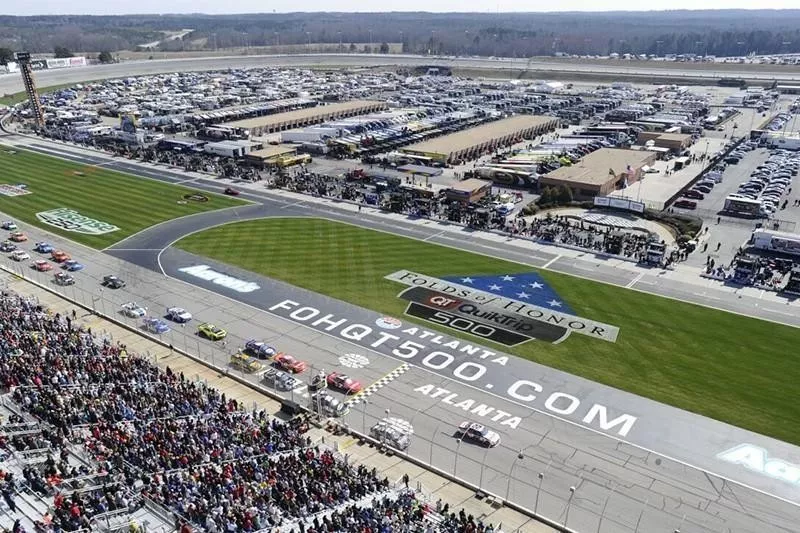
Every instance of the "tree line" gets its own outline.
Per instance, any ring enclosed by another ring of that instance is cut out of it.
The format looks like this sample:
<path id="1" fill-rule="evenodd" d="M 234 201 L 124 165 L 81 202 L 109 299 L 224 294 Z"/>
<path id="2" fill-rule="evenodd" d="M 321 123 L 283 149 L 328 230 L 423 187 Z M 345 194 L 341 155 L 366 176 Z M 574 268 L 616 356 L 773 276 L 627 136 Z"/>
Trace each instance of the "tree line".
<path id="1" fill-rule="evenodd" d="M 752 53 L 763 55 L 800 52 L 800 10 L 724 10 L 716 11 L 618 12 L 594 13 L 449 13 L 297 13 L 212 16 L 208 15 L 57 16 L 16 17 L 0 16 L 0 48 L 13 51 L 26 50 L 35 53 L 54 53 L 57 47 L 79 55 L 104 51 L 134 50 L 144 44 L 157 42 L 156 50 L 205 50 L 324 43 L 336 45 L 341 51 L 380 51 L 383 44 L 401 42 L 406 53 L 522 57 L 562 54 L 594 55 L 623 54 L 676 54 L 740 56 Z M 168 34 L 185 28 L 193 30 L 181 38 L 169 38 Z"/>

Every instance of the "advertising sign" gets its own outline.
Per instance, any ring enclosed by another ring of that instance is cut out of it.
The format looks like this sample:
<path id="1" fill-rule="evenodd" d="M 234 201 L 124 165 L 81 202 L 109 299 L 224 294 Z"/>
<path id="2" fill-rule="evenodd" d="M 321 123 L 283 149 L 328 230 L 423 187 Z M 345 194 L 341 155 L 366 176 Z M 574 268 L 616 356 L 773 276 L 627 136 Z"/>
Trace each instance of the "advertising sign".
<path id="1" fill-rule="evenodd" d="M 116 226 L 97 220 L 82 215 L 76 211 L 68 208 L 59 208 L 53 210 L 36 213 L 36 217 L 41 221 L 45 223 L 68 231 L 91 235 L 100 235 L 113 232 L 121 229 Z"/>

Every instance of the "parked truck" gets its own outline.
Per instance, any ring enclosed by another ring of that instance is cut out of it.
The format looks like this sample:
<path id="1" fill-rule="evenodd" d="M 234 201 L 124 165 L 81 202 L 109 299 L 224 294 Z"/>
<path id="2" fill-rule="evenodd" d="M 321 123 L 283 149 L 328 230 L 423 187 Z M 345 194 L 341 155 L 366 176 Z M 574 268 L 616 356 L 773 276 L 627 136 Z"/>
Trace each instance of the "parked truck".
<path id="1" fill-rule="evenodd" d="M 757 229 L 752 234 L 749 243 L 751 247 L 761 250 L 800 256 L 800 235 L 786 232 L 775 231 L 763 229 Z"/>

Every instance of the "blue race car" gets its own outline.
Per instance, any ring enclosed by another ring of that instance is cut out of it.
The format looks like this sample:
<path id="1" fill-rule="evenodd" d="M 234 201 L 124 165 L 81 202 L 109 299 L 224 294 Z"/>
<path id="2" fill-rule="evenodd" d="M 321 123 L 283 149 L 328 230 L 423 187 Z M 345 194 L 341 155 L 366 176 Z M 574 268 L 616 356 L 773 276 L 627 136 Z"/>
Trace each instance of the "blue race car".
<path id="1" fill-rule="evenodd" d="M 277 352 L 276 348 L 263 342 L 252 339 L 246 342 L 245 347 L 246 351 L 260 359 L 268 359 L 275 355 Z"/>
<path id="2" fill-rule="evenodd" d="M 80 263 L 75 260 L 68 260 L 62 263 L 62 268 L 70 272 L 79 271 L 83 269 L 84 265 Z"/>
<path id="3" fill-rule="evenodd" d="M 162 334 L 171 330 L 164 320 L 157 318 L 148 318 L 144 320 L 144 327 L 148 332 L 158 334 Z"/>
<path id="4" fill-rule="evenodd" d="M 41 253 L 50 253 L 54 251 L 54 247 L 50 244 L 46 242 L 37 242 L 34 247 L 34 251 Z"/>

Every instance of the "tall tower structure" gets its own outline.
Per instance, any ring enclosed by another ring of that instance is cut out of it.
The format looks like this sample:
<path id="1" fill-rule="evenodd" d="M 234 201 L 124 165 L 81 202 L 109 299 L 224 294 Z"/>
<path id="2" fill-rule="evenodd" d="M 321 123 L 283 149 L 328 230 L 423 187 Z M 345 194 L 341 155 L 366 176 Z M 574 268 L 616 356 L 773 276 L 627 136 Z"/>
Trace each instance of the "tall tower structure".
<path id="1" fill-rule="evenodd" d="M 37 129 L 44 127 L 44 117 L 30 62 L 31 57 L 29 52 L 18 52 L 15 55 L 23 80 L 26 92 L 29 99 Z"/>

